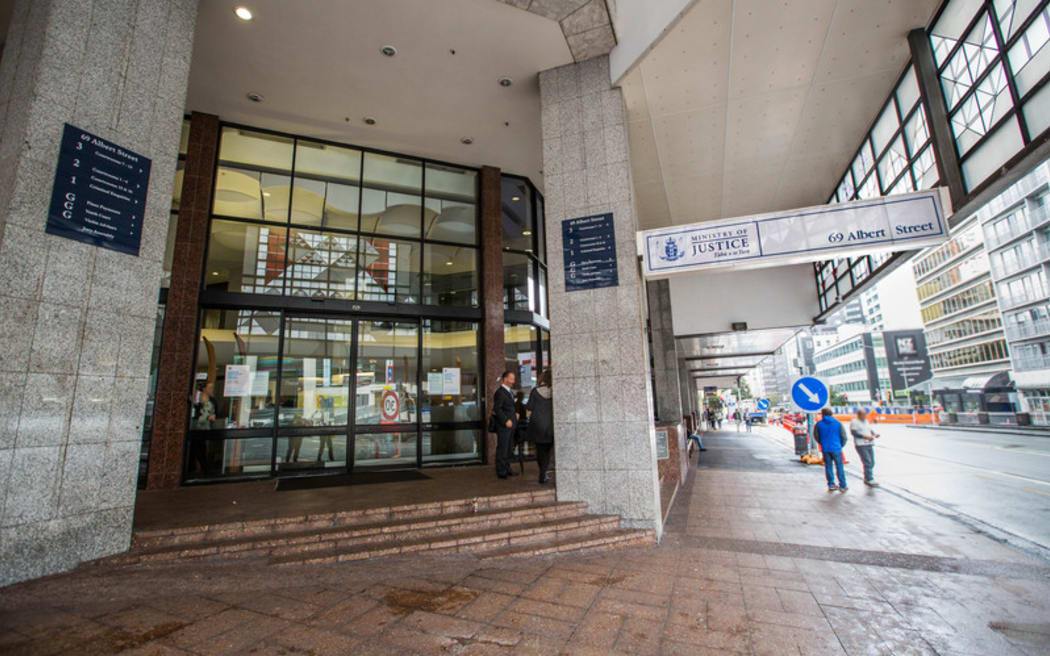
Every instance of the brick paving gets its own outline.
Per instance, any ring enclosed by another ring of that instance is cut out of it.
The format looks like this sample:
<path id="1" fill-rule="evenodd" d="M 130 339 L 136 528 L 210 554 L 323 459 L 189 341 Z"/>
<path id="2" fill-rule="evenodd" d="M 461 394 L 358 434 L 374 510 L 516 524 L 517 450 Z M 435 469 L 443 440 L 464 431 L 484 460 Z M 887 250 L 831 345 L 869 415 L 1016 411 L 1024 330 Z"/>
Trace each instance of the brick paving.
<path id="1" fill-rule="evenodd" d="M 695 477 L 679 492 L 661 545 L 596 553 L 483 561 L 465 555 L 401 557 L 335 565 L 270 568 L 253 561 L 94 567 L 0 590 L 0 654 L 241 654 L 266 655 L 383 654 L 910 654 L 1031 656 L 1050 653 L 1050 565 L 883 490 L 852 489 L 848 494 L 827 494 L 820 468 L 803 468 L 758 432 L 748 435 L 725 433 L 705 436 L 707 451 Z"/>

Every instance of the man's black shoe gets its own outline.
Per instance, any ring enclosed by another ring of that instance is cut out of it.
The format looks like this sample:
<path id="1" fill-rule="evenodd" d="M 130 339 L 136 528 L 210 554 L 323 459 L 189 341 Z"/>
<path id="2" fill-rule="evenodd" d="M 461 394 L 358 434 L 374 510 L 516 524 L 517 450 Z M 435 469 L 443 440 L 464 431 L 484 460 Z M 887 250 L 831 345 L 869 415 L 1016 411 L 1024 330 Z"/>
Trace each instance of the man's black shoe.
<path id="1" fill-rule="evenodd" d="M 516 476 L 520 475 L 512 470 L 507 474 L 510 476 Z"/>
<path id="2" fill-rule="evenodd" d="M 701 447 L 700 446 L 699 451 L 706 451 L 707 449 L 703 447 Z"/>

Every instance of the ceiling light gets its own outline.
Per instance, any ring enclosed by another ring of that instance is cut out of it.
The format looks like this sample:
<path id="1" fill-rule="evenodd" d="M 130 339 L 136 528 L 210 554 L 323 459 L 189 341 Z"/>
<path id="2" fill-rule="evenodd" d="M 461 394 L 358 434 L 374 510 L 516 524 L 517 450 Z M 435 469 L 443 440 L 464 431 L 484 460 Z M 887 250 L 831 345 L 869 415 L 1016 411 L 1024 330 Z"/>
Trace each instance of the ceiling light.
<path id="1" fill-rule="evenodd" d="M 523 236 L 531 236 L 532 234 L 531 230 L 523 230 L 522 233 Z"/>
<path id="2" fill-rule="evenodd" d="M 253 102 L 260 103 L 264 100 L 263 95 L 256 92 L 250 92 L 246 94 L 247 98 Z"/>
<path id="3" fill-rule="evenodd" d="M 367 125 L 374 125 L 376 124 L 376 120 L 375 118 L 370 116 L 367 116 L 363 118 L 363 122 Z"/>
<path id="4" fill-rule="evenodd" d="M 253 18 L 253 12 L 245 6 L 237 6 L 234 10 L 235 15 L 240 19 L 244 21 L 251 21 Z"/>
<path id="5" fill-rule="evenodd" d="M 499 78 L 498 82 L 501 87 L 510 87 L 513 83 L 512 78 L 504 76 L 504 77 Z"/>
<path id="6" fill-rule="evenodd" d="M 473 138 L 468 136 L 466 137 L 462 137 L 460 141 L 461 141 L 462 144 L 469 145 L 473 143 Z"/>
<path id="7" fill-rule="evenodd" d="M 454 266 L 454 261 L 451 259 L 450 259 L 445 262 L 446 266 Z"/>
<path id="8" fill-rule="evenodd" d="M 516 202 L 520 200 L 520 197 L 518 196 L 513 196 L 512 199 L 513 202 Z"/>
<path id="9" fill-rule="evenodd" d="M 395 56 L 397 54 L 397 50 L 394 46 L 390 45 L 385 45 L 381 47 L 380 51 L 384 56 L 391 57 Z"/>
<path id="10" fill-rule="evenodd" d="M 212 273 L 213 276 L 218 276 L 220 272 L 214 271 Z"/>

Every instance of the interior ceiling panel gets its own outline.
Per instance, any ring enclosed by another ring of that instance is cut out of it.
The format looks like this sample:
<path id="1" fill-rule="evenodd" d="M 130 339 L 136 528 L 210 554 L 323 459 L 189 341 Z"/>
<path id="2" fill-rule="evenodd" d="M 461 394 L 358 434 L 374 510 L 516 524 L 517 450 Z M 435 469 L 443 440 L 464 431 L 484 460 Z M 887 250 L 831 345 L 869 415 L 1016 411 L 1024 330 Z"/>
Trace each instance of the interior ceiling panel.
<path id="1" fill-rule="evenodd" d="M 508 172 L 529 176 L 537 185 L 543 184 L 538 72 L 574 61 L 558 22 L 493 0 L 347 2 L 343 0 L 250 0 L 255 19 L 246 23 L 235 18 L 231 2 L 200 2 L 186 108 L 213 113 L 227 121 L 466 164 L 497 166 Z M 394 58 L 379 54 L 385 44 L 397 47 Z M 263 103 L 252 103 L 245 95 L 251 92 L 263 95 Z M 511 87 L 500 87 L 498 80 L 506 75 L 514 80 Z M 366 126 L 363 117 L 375 117 L 376 125 Z M 474 139 L 469 146 L 460 142 L 465 136 Z"/>
<path id="2" fill-rule="evenodd" d="M 749 362 L 748 366 L 755 366 L 766 356 L 781 346 L 797 332 L 798 328 L 774 328 L 776 329 L 755 330 L 675 338 L 679 346 L 680 357 L 690 362 L 690 368 L 699 368 L 711 358 L 728 364 L 720 366 L 736 366 L 736 363 Z M 747 360 L 729 360 L 729 358 L 740 358 L 747 355 Z"/>
<path id="3" fill-rule="evenodd" d="M 697 0 L 681 19 L 620 82 L 627 107 L 632 166 L 638 204 L 640 230 L 824 203 L 908 60 L 907 32 L 927 24 L 941 0 L 794 0 L 782 3 L 765 0 Z"/>

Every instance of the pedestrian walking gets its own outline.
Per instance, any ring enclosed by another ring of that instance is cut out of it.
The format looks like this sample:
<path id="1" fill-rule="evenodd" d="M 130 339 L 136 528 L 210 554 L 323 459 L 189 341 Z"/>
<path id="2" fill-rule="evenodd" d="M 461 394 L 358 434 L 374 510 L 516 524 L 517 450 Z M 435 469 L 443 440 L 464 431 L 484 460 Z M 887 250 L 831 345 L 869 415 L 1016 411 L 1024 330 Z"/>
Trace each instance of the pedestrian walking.
<path id="1" fill-rule="evenodd" d="M 538 378 L 537 385 L 530 394 L 526 407 L 528 422 L 528 440 L 532 441 L 535 445 L 539 470 L 539 484 L 545 484 L 549 482 L 549 470 L 551 454 L 553 447 L 553 422 L 551 377 L 550 370 L 544 370 Z"/>
<path id="2" fill-rule="evenodd" d="M 839 491 L 844 492 L 848 491 L 848 486 L 846 481 L 842 449 L 846 442 L 846 434 L 845 427 L 834 417 L 830 408 L 825 407 L 821 411 L 822 419 L 813 426 L 814 438 L 821 446 L 828 488 L 829 492 Z M 839 485 L 835 486 L 835 475 L 837 475 Z"/>
<path id="3" fill-rule="evenodd" d="M 880 485 L 874 479 L 873 471 L 874 467 L 874 452 L 873 447 L 874 439 L 879 437 L 867 420 L 867 411 L 863 408 L 858 408 L 855 419 L 850 422 L 850 432 L 854 439 L 854 444 L 863 466 L 864 483 L 872 487 Z"/>
<path id="4" fill-rule="evenodd" d="M 511 468 L 511 459 L 518 416 L 515 410 L 515 400 L 513 390 L 516 380 L 516 373 L 512 370 L 506 370 L 501 377 L 501 384 L 494 394 L 493 401 L 492 418 L 489 425 L 490 431 L 497 433 L 497 442 L 495 462 L 497 476 L 502 479 L 517 475 Z"/>
<path id="5" fill-rule="evenodd" d="M 733 418 L 736 424 L 737 432 L 740 432 L 741 426 L 741 414 L 739 410 L 735 410 L 733 414 Z"/>

